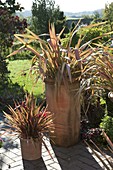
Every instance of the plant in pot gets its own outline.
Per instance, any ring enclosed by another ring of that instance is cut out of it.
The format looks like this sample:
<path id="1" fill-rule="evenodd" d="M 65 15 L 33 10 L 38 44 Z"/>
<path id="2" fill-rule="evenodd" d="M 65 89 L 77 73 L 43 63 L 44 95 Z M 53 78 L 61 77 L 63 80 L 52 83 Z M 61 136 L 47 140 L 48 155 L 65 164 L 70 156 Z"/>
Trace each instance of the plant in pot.
<path id="1" fill-rule="evenodd" d="M 99 50 L 97 54 L 98 55 L 92 56 L 92 60 L 93 61 L 89 62 L 89 67 L 92 67 L 91 74 L 92 72 L 93 77 L 91 78 L 92 84 L 88 85 L 94 90 L 97 89 L 95 90 L 101 91 L 101 97 L 103 92 L 107 94 L 107 96 L 109 97 L 105 98 L 106 102 L 105 103 L 107 104 L 107 100 L 110 99 L 112 103 L 113 101 L 113 54 L 112 52 L 113 48 L 109 46 L 111 45 L 108 43 L 105 47 L 105 44 L 96 44 L 94 45 L 98 46 Z M 101 146 L 97 146 L 99 145 L 95 143 L 94 140 L 90 140 L 90 145 L 86 140 L 85 142 L 90 148 L 95 155 L 95 156 L 99 157 L 98 158 L 102 163 L 104 168 L 105 167 L 107 169 L 113 169 L 113 162 L 112 157 L 108 159 L 105 153 L 105 149 L 111 151 L 109 152 L 113 153 L 113 135 L 112 130 L 113 116 L 113 112 L 109 113 L 109 109 L 108 106 L 107 106 L 105 111 L 105 115 L 101 121 L 100 126 L 102 133 L 103 138 L 104 136 L 104 143 L 106 140 L 107 148 L 103 147 L 101 142 Z M 99 154 L 96 152 L 95 151 L 95 147 L 99 153 Z M 103 161 L 102 157 L 106 158 Z M 111 33 L 113 33 L 112 31 Z"/>
<path id="2" fill-rule="evenodd" d="M 17 102 L 15 102 L 15 108 L 13 108 L 10 106 L 7 108 L 9 109 L 9 113 L 5 113 L 4 111 L 4 114 L 7 120 L 6 125 L 11 128 L 9 129 L 9 128 L 7 129 L 13 132 L 14 132 L 14 135 L 18 135 L 18 136 L 20 139 L 21 150 L 22 154 L 22 158 L 26 160 L 35 160 L 40 158 L 41 156 L 41 154 L 42 142 L 46 148 L 50 155 L 50 153 L 43 139 L 44 134 L 50 132 L 50 128 L 52 131 L 53 126 L 52 119 L 52 115 L 49 111 L 48 112 L 46 106 L 45 108 L 40 105 L 41 106 L 36 106 L 36 100 L 34 96 L 32 95 L 26 95 L 25 102 L 24 100 L 21 104 Z M 48 128 L 49 126 L 49 130 Z"/>
<path id="3" fill-rule="evenodd" d="M 91 47 L 92 40 L 87 42 L 83 44 L 83 40 L 85 36 L 84 34 L 80 34 L 79 38 L 77 42 L 74 47 L 71 47 L 71 43 L 74 35 L 78 33 L 79 27 L 79 22 L 72 31 L 67 39 L 63 38 L 62 40 L 61 36 L 64 29 L 56 36 L 54 24 L 49 25 L 49 34 L 50 38 L 46 41 L 40 38 L 40 36 L 34 34 L 34 33 L 27 29 L 27 34 L 23 35 L 24 34 L 15 34 L 15 37 L 24 45 L 9 55 L 9 56 L 14 55 L 23 50 L 29 50 L 35 54 L 32 60 L 32 65 L 30 70 L 39 77 L 41 77 L 45 83 L 45 87 L 46 101 L 48 105 L 48 109 L 55 114 L 54 124 L 55 126 L 54 134 L 55 138 L 54 139 L 54 143 L 59 146 L 67 147 L 73 145 L 79 141 L 80 127 L 80 95 L 82 87 L 81 84 L 81 76 L 85 74 L 87 70 L 91 70 L 87 65 L 86 59 L 90 56 L 95 54 L 96 49 Z M 41 46 L 39 51 L 32 46 L 34 44 L 31 42 L 36 42 Z M 102 25 L 103 23 L 91 25 L 89 26 L 85 26 L 83 29 L 90 27 Z M 99 38 L 101 37 L 97 37 L 97 39 Z"/>
<path id="4" fill-rule="evenodd" d="M 101 53 L 102 54 L 97 57 L 98 58 L 94 58 L 95 60 L 95 68 L 97 77 L 101 78 L 100 79 L 100 84 L 102 88 L 108 90 L 110 92 L 112 93 L 108 93 L 108 97 L 111 98 L 112 101 L 113 95 L 112 91 L 113 93 L 113 56 L 112 52 L 109 51 L 113 50 L 113 48 L 106 47 L 102 46 L 103 50 Z"/>
<path id="5" fill-rule="evenodd" d="M 93 82 L 91 86 L 96 89 L 103 90 L 104 93 L 108 95 L 104 96 L 106 95 L 103 95 L 106 101 L 106 105 L 107 104 L 107 100 L 111 101 L 112 103 L 113 101 L 113 56 L 112 52 L 113 48 L 109 47 L 109 43 L 107 46 L 101 44 L 100 46 L 100 44 L 96 44 L 100 50 L 101 51 L 94 56 L 92 56 L 92 62 L 89 62 L 89 67 L 92 67 L 91 71 L 92 73 L 92 79 L 91 77 L 92 82 Z M 110 113 L 110 116 L 112 116 L 112 113 Z"/>

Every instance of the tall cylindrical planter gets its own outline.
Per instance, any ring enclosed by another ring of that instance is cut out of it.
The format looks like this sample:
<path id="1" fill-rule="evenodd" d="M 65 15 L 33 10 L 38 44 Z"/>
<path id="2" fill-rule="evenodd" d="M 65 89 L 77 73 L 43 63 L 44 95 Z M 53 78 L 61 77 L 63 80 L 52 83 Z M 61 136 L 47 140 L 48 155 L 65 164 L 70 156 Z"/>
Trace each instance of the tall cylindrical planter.
<path id="1" fill-rule="evenodd" d="M 48 107 L 49 110 L 54 113 L 54 117 L 53 121 L 54 123 L 55 129 L 53 134 L 51 134 L 51 140 L 55 145 L 63 147 L 67 147 L 71 146 L 75 144 L 79 141 L 80 127 L 80 95 L 79 90 L 80 86 L 79 82 L 71 83 L 66 86 L 62 84 L 58 87 L 57 87 L 55 83 L 47 81 L 45 81 L 46 100 Z"/>
<path id="2" fill-rule="evenodd" d="M 36 160 L 40 158 L 41 158 L 42 153 L 41 148 L 42 150 L 42 142 L 38 139 L 32 140 L 34 139 L 24 139 L 20 138 L 20 143 L 21 149 L 22 159 L 27 160 Z"/>

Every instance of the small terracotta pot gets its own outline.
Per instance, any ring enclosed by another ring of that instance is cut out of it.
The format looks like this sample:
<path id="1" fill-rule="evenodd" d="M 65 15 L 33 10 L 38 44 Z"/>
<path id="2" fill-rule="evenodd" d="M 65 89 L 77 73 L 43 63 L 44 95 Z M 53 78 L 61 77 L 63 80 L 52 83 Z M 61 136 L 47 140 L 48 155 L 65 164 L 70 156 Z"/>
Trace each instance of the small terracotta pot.
<path id="1" fill-rule="evenodd" d="M 22 155 L 22 159 L 29 160 L 35 160 L 41 158 L 41 157 L 42 151 L 41 153 L 42 145 L 42 141 L 38 139 L 33 139 L 35 140 L 31 139 L 24 139 L 20 138 L 21 151 Z"/>

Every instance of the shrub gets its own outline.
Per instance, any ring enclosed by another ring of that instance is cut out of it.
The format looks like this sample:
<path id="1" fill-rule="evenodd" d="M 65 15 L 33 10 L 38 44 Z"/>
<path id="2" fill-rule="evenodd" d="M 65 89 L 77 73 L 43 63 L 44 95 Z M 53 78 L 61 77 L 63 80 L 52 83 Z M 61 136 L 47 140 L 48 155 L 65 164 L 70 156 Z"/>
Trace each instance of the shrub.
<path id="1" fill-rule="evenodd" d="M 100 122 L 100 126 L 103 130 L 104 128 L 104 130 L 108 136 L 111 140 L 113 143 L 113 117 L 109 116 L 106 114 L 102 120 L 101 124 Z"/>
<path id="2" fill-rule="evenodd" d="M 3 141 L 1 137 L 0 139 L 0 149 L 2 147 L 3 143 Z"/>
<path id="3" fill-rule="evenodd" d="M 82 120 L 81 123 L 81 139 L 90 142 L 88 141 L 92 140 L 97 143 L 99 143 L 103 142 L 103 141 L 102 134 L 101 136 L 102 130 L 99 128 L 91 128 L 91 127 L 90 123 L 86 120 Z"/>
<path id="4" fill-rule="evenodd" d="M 102 34 L 106 33 L 106 29 L 105 29 L 102 27 L 96 27 L 92 28 L 82 29 L 81 32 L 78 33 L 81 34 L 85 35 L 84 38 L 83 43 L 86 42 L 90 41 L 92 39 L 97 37 L 102 36 Z M 107 41 L 109 38 L 110 37 L 105 37 L 105 36 L 100 40 L 101 39 L 96 39 L 92 42 L 95 43 L 99 43 L 101 40 L 102 43 Z"/>

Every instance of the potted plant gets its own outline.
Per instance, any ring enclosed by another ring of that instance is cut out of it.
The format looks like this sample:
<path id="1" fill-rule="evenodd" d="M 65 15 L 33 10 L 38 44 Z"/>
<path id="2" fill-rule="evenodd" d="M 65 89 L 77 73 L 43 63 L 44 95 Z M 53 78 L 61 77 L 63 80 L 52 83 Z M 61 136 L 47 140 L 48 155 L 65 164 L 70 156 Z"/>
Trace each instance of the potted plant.
<path id="1" fill-rule="evenodd" d="M 98 46 L 99 50 L 99 52 L 94 56 L 92 56 L 92 60 L 93 61 L 89 62 L 89 67 L 93 68 L 91 70 L 91 71 L 90 75 L 92 76 L 91 81 L 92 84 L 89 83 L 89 86 L 93 88 L 93 89 L 102 90 L 105 92 L 103 93 L 108 93 L 106 100 L 107 103 L 108 97 L 113 103 L 113 56 L 112 52 L 113 48 L 109 47 L 109 43 L 108 42 L 107 46 L 100 44 L 102 45 L 98 44 L 95 44 Z"/>
<path id="2" fill-rule="evenodd" d="M 4 114 L 7 120 L 6 124 L 9 128 L 10 126 L 10 131 L 14 132 L 14 133 L 16 136 L 17 134 L 20 139 L 21 150 L 22 154 L 22 158 L 26 160 L 35 160 L 40 158 L 41 156 L 41 154 L 42 142 L 48 150 L 44 141 L 43 138 L 44 133 L 49 133 L 50 131 L 50 127 L 52 128 L 53 123 L 52 122 L 52 116 L 50 112 L 49 111 L 48 112 L 46 106 L 45 108 L 41 106 L 36 106 L 36 100 L 34 96 L 32 95 L 26 95 L 25 102 L 24 100 L 21 104 L 17 102 L 15 102 L 15 108 L 10 107 L 12 106 L 7 107 L 9 108 L 9 113 L 5 113 L 4 111 Z M 49 130 L 48 128 L 49 126 Z"/>
<path id="3" fill-rule="evenodd" d="M 40 36 L 34 34 L 34 33 L 27 29 L 27 34 L 23 35 L 24 34 L 15 34 L 15 37 L 24 45 L 9 55 L 9 56 L 14 55 L 23 50 L 29 50 L 35 54 L 32 60 L 32 65 L 31 69 L 37 76 L 42 78 L 45 83 L 45 87 L 46 101 L 48 105 L 48 109 L 55 114 L 54 124 L 55 126 L 54 135 L 55 137 L 53 142 L 57 145 L 67 147 L 73 145 L 79 141 L 80 127 L 80 103 L 81 83 L 81 76 L 86 72 L 87 68 L 87 63 L 85 63 L 86 59 L 93 54 L 95 54 L 96 49 L 92 48 L 90 44 L 93 40 L 87 42 L 83 44 L 83 40 L 85 36 L 81 34 L 80 37 L 74 47 L 71 47 L 71 43 L 74 36 L 80 28 L 78 23 L 75 27 L 70 34 L 69 38 L 61 38 L 64 29 L 56 36 L 54 24 L 49 25 L 49 34 L 50 38 L 46 41 L 40 38 Z M 39 51 L 32 46 L 32 42 L 36 42 L 41 46 Z M 98 26 L 104 23 L 100 23 L 92 25 L 86 26 L 82 29 L 89 27 Z M 97 37 L 96 40 L 101 37 Z"/>

